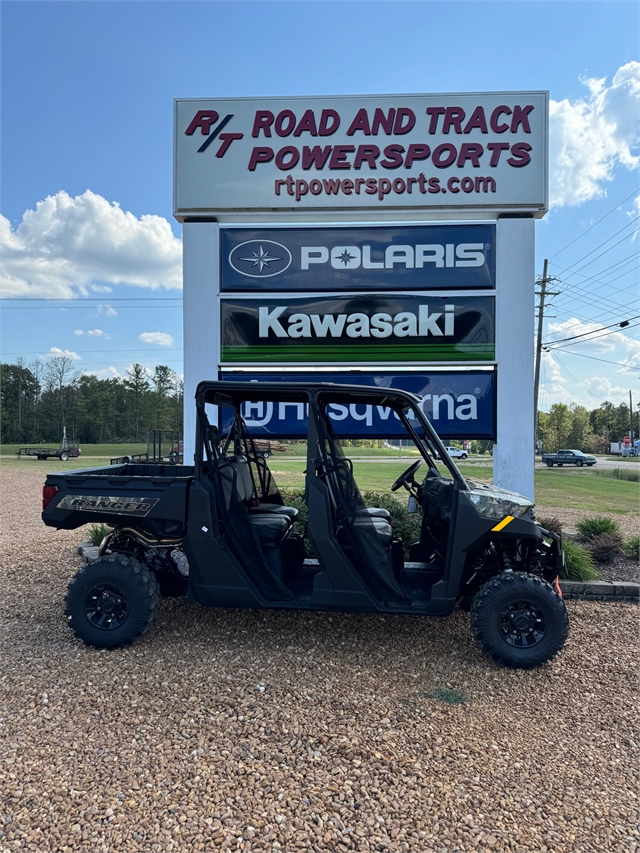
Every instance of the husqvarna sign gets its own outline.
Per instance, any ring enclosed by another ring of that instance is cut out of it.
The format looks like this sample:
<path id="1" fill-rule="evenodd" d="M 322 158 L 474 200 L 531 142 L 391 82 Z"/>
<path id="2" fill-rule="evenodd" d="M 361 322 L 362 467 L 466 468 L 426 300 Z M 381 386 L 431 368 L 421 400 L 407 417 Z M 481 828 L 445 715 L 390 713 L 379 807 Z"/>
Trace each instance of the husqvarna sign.
<path id="1" fill-rule="evenodd" d="M 228 227 L 221 229 L 221 260 L 220 281 L 221 291 L 326 292 L 339 290 L 388 289 L 403 291 L 412 290 L 493 289 L 495 285 L 495 226 L 480 224 L 451 226 L 422 226 L 264 229 Z"/>
<path id="2" fill-rule="evenodd" d="M 178 99 L 174 108 L 174 213 L 178 219 L 208 213 L 223 221 L 271 220 L 327 210 L 335 218 L 381 219 L 422 210 L 520 210 L 542 216 L 547 208 L 547 152 L 548 92 L 288 98 Z"/>

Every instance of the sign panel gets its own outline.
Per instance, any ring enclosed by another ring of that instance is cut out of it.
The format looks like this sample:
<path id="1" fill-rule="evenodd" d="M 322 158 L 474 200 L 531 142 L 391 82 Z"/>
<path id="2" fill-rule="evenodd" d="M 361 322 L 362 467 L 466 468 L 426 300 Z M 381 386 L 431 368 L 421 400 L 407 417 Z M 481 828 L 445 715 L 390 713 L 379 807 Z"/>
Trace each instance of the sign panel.
<path id="1" fill-rule="evenodd" d="M 488 296 L 441 296 L 381 294 L 351 296 L 288 298 L 267 296 L 260 298 L 221 297 L 221 362 L 262 364 L 279 363 L 337 363 L 408 362 L 413 363 L 491 361 L 495 358 L 494 316 L 495 298 Z"/>
<path id="2" fill-rule="evenodd" d="M 179 218 L 208 213 L 225 222 L 237 217 L 245 221 L 255 212 L 258 220 L 283 218 L 281 213 L 330 211 L 336 218 L 353 218 L 358 210 L 383 219 L 392 211 L 476 209 L 527 210 L 542 217 L 547 208 L 548 92 L 529 92 L 224 99 L 178 99 L 174 106 L 174 214 Z"/>
<path id="3" fill-rule="evenodd" d="M 231 381 L 280 381 L 327 382 L 398 388 L 416 394 L 422 398 L 422 408 L 441 438 L 495 439 L 496 376 L 494 371 L 477 371 L 418 374 L 420 373 L 378 373 L 374 374 L 352 373 L 265 374 L 223 373 L 221 379 Z M 407 434 L 398 417 L 389 408 L 362 404 L 345 406 L 336 404 L 328 406 L 328 413 L 339 436 L 347 438 L 406 438 Z M 307 436 L 307 407 L 303 404 L 260 402 L 243 404 L 242 414 L 253 436 L 263 438 L 292 438 Z M 224 430 L 230 426 L 233 414 L 230 409 L 221 408 Z"/>
<path id="4" fill-rule="evenodd" d="M 360 290 L 374 290 L 491 289 L 495 287 L 495 225 L 477 225 L 316 228 L 221 228 L 221 266 L 220 287 L 222 291 L 321 292 Z"/>

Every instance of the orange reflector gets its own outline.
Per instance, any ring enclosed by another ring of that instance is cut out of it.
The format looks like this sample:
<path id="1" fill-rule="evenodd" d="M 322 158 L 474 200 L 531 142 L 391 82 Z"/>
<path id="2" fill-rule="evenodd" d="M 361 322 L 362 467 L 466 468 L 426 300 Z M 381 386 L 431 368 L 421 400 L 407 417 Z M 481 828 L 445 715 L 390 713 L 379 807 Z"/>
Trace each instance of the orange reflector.
<path id="1" fill-rule="evenodd" d="M 503 519 L 495 526 L 492 528 L 492 532 L 498 532 L 507 526 L 510 522 L 514 520 L 514 516 L 508 515 Z"/>

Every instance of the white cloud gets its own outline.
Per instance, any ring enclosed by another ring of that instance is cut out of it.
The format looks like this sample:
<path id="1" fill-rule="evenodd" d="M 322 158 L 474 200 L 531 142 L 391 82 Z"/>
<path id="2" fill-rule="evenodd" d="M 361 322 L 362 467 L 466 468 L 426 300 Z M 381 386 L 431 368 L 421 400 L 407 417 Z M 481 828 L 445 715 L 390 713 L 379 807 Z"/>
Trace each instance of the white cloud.
<path id="1" fill-rule="evenodd" d="M 97 309 L 99 313 L 103 313 L 109 317 L 117 317 L 117 311 L 110 305 L 99 305 Z"/>
<path id="2" fill-rule="evenodd" d="M 99 337 L 103 337 L 107 340 L 111 338 L 107 333 L 100 329 L 96 328 L 85 332 L 83 330 L 79 329 L 74 330 L 74 334 L 78 336 L 88 335 L 89 336 Z"/>
<path id="3" fill-rule="evenodd" d="M 605 194 L 603 183 L 612 179 L 614 168 L 619 165 L 635 171 L 640 165 L 640 156 L 634 153 L 640 141 L 638 110 L 640 103 L 640 62 L 632 61 L 620 67 L 613 77 L 610 87 L 606 85 L 606 79 L 587 79 L 583 81 L 590 93 L 585 98 L 576 100 L 550 101 L 550 189 L 552 206 L 561 207 L 565 205 L 576 206 Z"/>
<path id="4" fill-rule="evenodd" d="M 49 354 L 55 357 L 67 357 L 72 360 L 80 360 L 81 356 L 77 353 L 73 351 L 67 349 L 63 349 L 54 346 L 49 349 Z"/>
<path id="5" fill-rule="evenodd" d="M 628 398 L 628 388 L 613 383 L 608 376 L 591 376 L 586 378 L 581 382 L 588 390 L 603 402 L 607 400 L 616 404 L 623 401 Z M 598 405 L 596 401 L 593 401 L 594 405 Z M 592 408 L 591 403 L 588 407 Z"/>
<path id="6" fill-rule="evenodd" d="M 170 346 L 174 343 L 174 339 L 170 334 L 162 332 L 145 332 L 139 335 L 139 340 L 146 343 L 159 345 L 160 346 Z"/>
<path id="7" fill-rule="evenodd" d="M 577 388 L 570 389 L 567 384 L 567 378 L 561 370 L 559 365 L 550 353 L 543 351 L 541 365 L 541 379 L 539 399 L 539 409 L 543 411 L 549 411 L 550 406 L 554 403 L 559 402 L 569 403 L 575 400 Z"/>
<path id="8" fill-rule="evenodd" d="M 99 293 L 110 284 L 125 284 L 154 289 L 182 287 L 182 242 L 173 235 L 168 220 L 154 214 L 138 217 L 88 190 L 75 198 L 62 191 L 39 202 L 34 210 L 27 210 L 15 231 L 6 217 L 0 216 L 0 247 L 3 257 L 0 287 L 4 296 L 73 298 L 97 287 Z"/>
<path id="9" fill-rule="evenodd" d="M 82 370 L 82 375 L 93 376 L 101 380 L 107 379 L 122 378 L 122 375 L 113 365 L 106 368 L 94 371 Z"/>

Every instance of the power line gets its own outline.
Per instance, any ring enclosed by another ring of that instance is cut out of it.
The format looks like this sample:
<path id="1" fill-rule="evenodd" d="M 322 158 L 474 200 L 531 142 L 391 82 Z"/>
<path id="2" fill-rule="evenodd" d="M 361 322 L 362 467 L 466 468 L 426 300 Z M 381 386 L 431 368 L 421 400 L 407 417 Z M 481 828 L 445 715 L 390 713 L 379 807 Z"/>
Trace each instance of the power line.
<path id="1" fill-rule="evenodd" d="M 569 346 L 580 343 L 590 343 L 600 338 L 619 333 L 618 331 L 614 329 L 589 339 L 580 341 L 575 341 L 569 344 L 565 344 L 555 347 L 544 348 L 548 351 L 564 350 Z M 634 341 L 638 341 L 639 348 L 640 350 L 640 340 L 636 338 L 630 337 L 629 340 Z M 635 328 L 640 325 L 640 324 L 635 324 L 629 328 Z"/>
<path id="2" fill-rule="evenodd" d="M 614 248 L 637 233 L 640 229 L 636 229 L 636 230 L 627 235 L 604 251 L 578 269 L 573 272 L 570 272 L 568 278 L 576 274 L 581 270 L 589 266 L 601 257 L 608 253 Z M 589 255 L 585 255 L 581 260 L 582 260 Z M 605 244 L 603 243 L 601 246 Z M 609 241 L 604 241 L 607 242 Z M 599 248 L 601 247 L 596 247 Z"/>
<path id="3" fill-rule="evenodd" d="M 589 394 L 596 399 L 601 400 L 601 397 L 594 394 L 581 383 L 569 370 L 562 362 L 557 354 L 555 358 L 556 359 L 560 367 L 568 373 L 571 378 L 584 390 Z"/>
<path id="4" fill-rule="evenodd" d="M 140 297 L 109 297 L 98 298 L 72 297 L 67 299 L 63 298 L 39 297 L 0 297 L 0 302 L 8 301 L 51 302 L 64 302 L 71 301 L 94 302 L 104 303 L 109 302 L 136 301 L 150 302 L 157 301 L 183 301 L 183 297 L 158 297 L 150 298 L 142 296 Z"/>
<path id="5" fill-rule="evenodd" d="M 149 353 L 149 349 L 106 349 L 102 350 L 71 350 L 69 351 L 78 354 L 80 353 L 94 353 L 105 354 L 121 352 L 144 352 Z M 27 354 L 34 355 L 42 354 L 43 356 L 60 355 L 65 355 L 65 352 L 57 353 L 51 353 L 53 352 L 44 353 L 40 350 L 36 351 L 22 351 L 9 352 L 4 352 L 4 355 L 20 355 Z M 167 347 L 155 352 L 160 352 L 181 351 L 183 347 Z"/>
<path id="6" fill-rule="evenodd" d="M 41 311 L 52 310 L 89 310 L 94 306 L 77 306 L 53 305 L 51 306 L 5 306 L 1 308 L 2 312 L 9 310 L 37 310 Z M 181 309 L 182 306 L 176 305 L 163 305 L 151 306 L 147 303 L 138 305 L 119 305 L 117 310 L 134 309 L 143 309 L 147 310 L 151 308 L 155 310 L 163 308 L 177 309 Z"/>
<path id="7" fill-rule="evenodd" d="M 596 251 L 607 243 L 616 236 L 626 229 L 640 218 L 640 214 L 631 220 L 627 223 L 621 228 L 597 246 L 570 265 L 569 269 L 570 269 Z M 624 239 L 631 235 L 626 235 Z"/>
<path id="8" fill-rule="evenodd" d="M 601 270 L 597 275 L 601 276 L 607 272 L 615 269 L 615 267 L 619 267 L 626 263 L 631 261 L 638 256 L 640 250 L 636 250 L 630 255 Z M 596 278 L 581 273 L 579 277 L 602 284 L 606 284 L 608 282 L 603 282 Z M 561 272 L 569 272 L 571 268 L 563 268 L 557 264 L 549 262 Z"/>
<path id="9" fill-rule="evenodd" d="M 585 337 L 596 332 L 603 331 L 615 327 L 626 328 L 632 320 L 640 318 L 639 314 L 624 321 L 613 323 L 608 326 L 603 326 L 598 329 L 596 329 L 572 337 L 548 341 L 544 343 L 545 346 Z"/>
<path id="10" fill-rule="evenodd" d="M 607 213 L 560 250 L 553 255 L 552 258 L 562 253 L 567 248 L 573 244 L 597 225 L 617 210 L 625 202 L 638 193 L 638 189 L 633 189 L 635 190 Z"/>
<path id="11" fill-rule="evenodd" d="M 567 349 L 566 354 L 570 354 L 606 363 L 615 365 L 624 369 L 632 370 L 640 372 L 640 368 L 630 365 L 600 358 L 592 356 L 588 356 L 582 353 L 578 353 Z"/>

